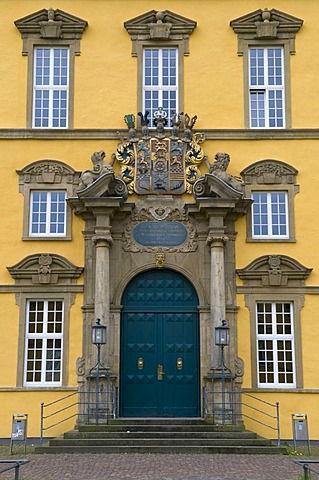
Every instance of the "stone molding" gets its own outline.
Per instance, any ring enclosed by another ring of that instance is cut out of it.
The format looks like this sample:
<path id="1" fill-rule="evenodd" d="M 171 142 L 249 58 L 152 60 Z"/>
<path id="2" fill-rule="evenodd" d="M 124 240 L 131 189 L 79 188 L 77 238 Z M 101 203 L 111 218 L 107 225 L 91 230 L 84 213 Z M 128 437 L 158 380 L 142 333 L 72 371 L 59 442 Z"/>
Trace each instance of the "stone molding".
<path id="1" fill-rule="evenodd" d="M 252 288 L 257 287 L 282 287 L 301 288 L 305 286 L 305 281 L 312 272 L 312 268 L 308 268 L 299 263 L 297 260 L 285 255 L 264 255 L 254 260 L 244 268 L 235 270 L 242 281 L 244 286 L 248 286 Z"/>
<path id="2" fill-rule="evenodd" d="M 32 186 L 36 188 L 36 184 L 47 185 L 53 184 L 74 185 L 78 185 L 81 172 L 74 170 L 73 168 L 61 161 L 55 160 L 44 159 L 33 162 L 22 169 L 16 171 L 19 176 L 20 193 L 24 193 L 24 187 L 33 184 Z"/>
<path id="3" fill-rule="evenodd" d="M 303 23 L 303 20 L 273 8 L 269 10 L 267 8 L 254 11 L 235 19 L 230 22 L 230 25 L 238 36 L 238 55 L 243 55 L 245 46 L 249 40 L 271 41 L 276 40 L 284 40 L 288 42 L 290 54 L 295 54 L 295 38 L 296 34 L 300 29 Z"/>
<path id="4" fill-rule="evenodd" d="M 123 180 L 115 176 L 113 171 L 109 171 L 99 177 L 91 184 L 83 190 L 78 190 L 77 193 L 78 197 L 82 199 L 96 197 L 122 197 L 123 199 L 127 199 L 128 194 L 126 186 Z"/>
<path id="5" fill-rule="evenodd" d="M 124 22 L 124 26 L 131 37 L 132 43 L 132 56 L 138 56 L 138 43 L 148 41 L 150 40 L 158 42 L 165 41 L 178 41 L 183 43 L 184 47 L 184 55 L 189 55 L 189 37 L 196 27 L 196 22 L 185 17 L 179 15 L 168 10 L 162 11 L 152 10 L 148 12 Z"/>
<path id="6" fill-rule="evenodd" d="M 296 177 L 298 172 L 295 168 L 290 165 L 281 161 L 270 159 L 266 159 L 257 162 L 249 166 L 242 170 L 241 175 L 244 181 L 245 185 L 250 184 L 256 185 L 259 184 L 267 184 L 265 185 L 274 184 L 296 184 Z"/>
<path id="7" fill-rule="evenodd" d="M 63 256 L 52 253 L 36 253 L 28 256 L 13 266 L 7 268 L 10 274 L 15 281 L 17 285 L 45 285 L 49 284 L 70 285 L 75 284 L 77 280 L 81 275 L 83 271 L 83 267 L 77 267 Z"/>
<path id="8" fill-rule="evenodd" d="M 43 9 L 16 20 L 14 23 L 17 28 L 20 32 L 23 40 L 23 55 L 27 55 L 32 53 L 32 43 L 27 40 L 31 39 L 33 40 L 40 39 L 47 39 L 51 41 L 55 39 L 60 39 L 71 40 L 75 47 L 75 54 L 80 55 L 80 40 L 84 31 L 88 25 L 88 22 L 78 17 L 72 15 L 59 9 L 55 10 L 51 8 L 49 9 Z"/>
<path id="9" fill-rule="evenodd" d="M 0 128 L 0 139 L 8 139 L 12 140 L 31 139 L 70 140 L 68 141 L 85 140 L 118 140 L 119 136 L 124 136 L 128 131 L 121 129 L 42 129 L 34 129 L 28 128 L 24 129 L 14 128 L 10 129 L 4 128 Z M 201 129 L 201 133 L 205 135 L 205 140 L 261 140 L 280 140 L 319 139 L 319 128 L 267 129 L 232 129 Z M 195 129 L 193 133 L 199 133 Z"/>

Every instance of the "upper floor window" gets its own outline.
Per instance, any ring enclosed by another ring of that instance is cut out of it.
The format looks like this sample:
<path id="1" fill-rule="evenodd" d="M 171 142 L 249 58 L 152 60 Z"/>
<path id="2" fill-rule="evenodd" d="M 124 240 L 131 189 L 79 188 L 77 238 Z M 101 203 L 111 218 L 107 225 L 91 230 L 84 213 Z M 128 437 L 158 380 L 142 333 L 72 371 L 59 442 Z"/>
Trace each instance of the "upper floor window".
<path id="1" fill-rule="evenodd" d="M 169 121 L 178 110 L 178 50 L 175 48 L 145 48 L 143 52 L 143 112 L 150 111 L 150 118 L 153 119 L 155 111 L 161 106 L 166 113 Z"/>
<path id="2" fill-rule="evenodd" d="M 34 65 L 33 122 L 33 127 L 38 128 L 68 128 L 69 80 L 69 48 L 35 48 L 34 55 L 35 56 Z"/>
<path id="3" fill-rule="evenodd" d="M 284 105 L 285 98 L 284 91 L 284 78 L 283 57 L 284 53 L 283 48 L 249 48 L 249 84 L 250 126 L 253 128 L 270 128 L 285 127 L 285 121 L 284 114 L 285 110 Z"/>
<path id="4" fill-rule="evenodd" d="M 229 22 L 238 37 L 238 55 L 244 56 L 244 116 L 245 128 L 291 128 L 290 74 L 290 55 L 295 54 L 295 36 L 303 24 L 303 20 L 281 11 L 274 9 L 269 10 L 267 8 L 253 11 Z"/>
<path id="5" fill-rule="evenodd" d="M 23 240 L 71 240 L 71 221 L 72 217 L 70 208 L 66 200 L 74 195 L 75 190 L 78 189 L 80 173 L 76 171 L 65 163 L 55 160 L 41 160 L 33 163 L 18 171 L 20 192 L 24 195 L 23 234 Z"/>
<path id="6" fill-rule="evenodd" d="M 30 236 L 65 236 L 66 232 L 66 191 L 32 191 L 30 201 Z"/>
<path id="7" fill-rule="evenodd" d="M 37 11 L 14 22 L 20 32 L 23 40 L 23 55 L 28 55 L 27 121 L 27 128 L 44 128 L 48 129 L 73 128 L 74 64 L 76 55 L 80 55 L 80 43 L 81 37 L 87 25 L 86 21 L 59 9 L 50 8 Z"/>
<path id="8" fill-rule="evenodd" d="M 62 378 L 63 326 L 63 301 L 59 300 L 28 300 L 27 304 L 26 335 L 24 382 L 25 385 L 61 385 Z"/>
<path id="9" fill-rule="evenodd" d="M 167 114 L 168 126 L 171 126 L 170 122 L 174 114 L 184 111 L 184 88 L 183 84 L 184 70 L 184 57 L 189 55 L 189 37 L 196 26 L 196 22 L 168 10 L 156 12 L 153 10 L 125 22 L 124 26 L 132 38 L 132 56 L 137 57 L 138 62 L 137 69 L 137 111 L 144 113 L 149 110 L 150 127 L 154 127 L 153 122 L 153 114 L 160 106 Z"/>
<path id="10" fill-rule="evenodd" d="M 294 198 L 296 193 L 299 192 L 299 186 L 296 184 L 297 170 L 291 166 L 283 162 L 276 160 L 266 159 L 255 163 L 245 168 L 241 173 L 245 185 L 244 189 L 246 198 L 252 198 L 252 206 L 246 217 L 247 233 L 246 241 L 261 242 L 295 242 L 295 217 Z"/>
<path id="11" fill-rule="evenodd" d="M 258 386 L 295 387 L 295 365 L 294 342 L 293 310 L 292 303 L 285 302 L 283 303 L 258 302 L 256 305 L 256 316 L 257 322 L 256 326 L 257 336 L 257 358 Z"/>
<path id="12" fill-rule="evenodd" d="M 253 238 L 288 238 L 288 203 L 287 192 L 258 192 L 254 191 L 252 195 L 253 202 L 252 207 L 252 234 Z"/>

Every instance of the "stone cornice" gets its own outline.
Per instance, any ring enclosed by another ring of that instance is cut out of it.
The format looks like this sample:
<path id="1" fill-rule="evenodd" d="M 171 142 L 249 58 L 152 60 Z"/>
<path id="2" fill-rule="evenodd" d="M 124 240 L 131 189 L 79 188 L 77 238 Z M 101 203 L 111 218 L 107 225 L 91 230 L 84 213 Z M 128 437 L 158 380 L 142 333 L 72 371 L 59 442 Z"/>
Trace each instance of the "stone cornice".
<path id="1" fill-rule="evenodd" d="M 2 128 L 0 131 L 0 139 L 10 140 L 33 139 L 62 140 L 76 140 L 95 139 L 118 140 L 121 135 L 125 135 L 128 131 L 119 129 L 40 129 L 23 129 L 11 128 L 13 129 Z M 241 140 L 277 140 L 300 139 L 319 139 L 319 128 L 299 128 L 297 129 L 201 129 L 200 132 L 204 134 L 206 140 L 218 139 Z"/>

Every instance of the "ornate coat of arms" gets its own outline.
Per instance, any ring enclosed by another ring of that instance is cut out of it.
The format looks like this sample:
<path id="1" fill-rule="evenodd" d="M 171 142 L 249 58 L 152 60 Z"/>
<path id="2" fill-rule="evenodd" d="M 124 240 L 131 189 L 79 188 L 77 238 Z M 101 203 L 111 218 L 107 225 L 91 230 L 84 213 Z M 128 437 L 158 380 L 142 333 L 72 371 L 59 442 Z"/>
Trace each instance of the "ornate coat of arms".
<path id="1" fill-rule="evenodd" d="M 148 111 L 144 115 L 139 112 L 141 120 L 141 133 L 135 129 L 135 118 L 133 114 L 126 115 L 124 118 L 129 130 L 128 138 L 123 139 L 116 149 L 116 158 L 121 165 L 121 175 L 128 188 L 128 193 L 147 194 L 173 194 L 192 193 L 193 185 L 201 174 L 199 167 L 204 158 L 204 152 L 201 145 L 205 137 L 200 133 L 193 133 L 192 129 L 196 121 L 196 116 L 191 118 L 186 114 L 173 115 L 171 130 L 166 129 L 167 122 L 166 113 L 160 108 L 154 115 L 154 123 L 156 127 L 153 138 L 149 134 L 148 121 Z"/>

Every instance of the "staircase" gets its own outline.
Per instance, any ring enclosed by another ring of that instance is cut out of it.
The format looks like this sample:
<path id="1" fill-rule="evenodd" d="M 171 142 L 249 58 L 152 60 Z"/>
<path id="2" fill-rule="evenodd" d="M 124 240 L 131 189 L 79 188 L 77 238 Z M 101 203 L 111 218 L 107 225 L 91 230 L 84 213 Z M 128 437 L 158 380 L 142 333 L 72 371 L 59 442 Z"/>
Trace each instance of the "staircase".
<path id="1" fill-rule="evenodd" d="M 108 425 L 79 425 L 77 429 L 66 433 L 62 436 L 50 440 L 49 445 L 37 446 L 35 453 L 102 453 L 106 454 L 117 453 L 170 453 L 207 454 L 222 453 L 227 454 L 285 454 L 287 450 L 283 447 L 277 447 L 269 440 L 259 437 L 255 433 L 246 430 L 243 426 L 229 425 L 219 426 L 210 424 L 201 419 L 165 419 L 161 418 L 143 419 L 126 418 L 110 420 Z"/>

